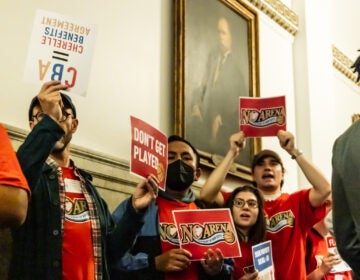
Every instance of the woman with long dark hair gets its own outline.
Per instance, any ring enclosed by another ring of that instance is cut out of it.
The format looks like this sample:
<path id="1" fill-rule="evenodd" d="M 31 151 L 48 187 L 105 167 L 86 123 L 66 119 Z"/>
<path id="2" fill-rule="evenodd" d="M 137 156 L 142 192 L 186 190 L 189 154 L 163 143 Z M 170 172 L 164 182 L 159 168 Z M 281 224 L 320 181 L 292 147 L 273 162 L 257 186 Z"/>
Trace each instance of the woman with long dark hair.
<path id="1" fill-rule="evenodd" d="M 264 203 L 263 198 L 258 189 L 250 185 L 247 185 L 237 188 L 232 192 L 226 203 L 226 207 L 230 208 L 239 240 L 242 253 L 242 257 L 234 259 L 234 268 L 233 279 L 239 280 L 248 279 L 248 280 L 257 279 L 258 275 L 258 272 L 254 270 L 252 252 L 252 246 L 264 241 L 266 232 L 266 224 L 263 205 Z"/>

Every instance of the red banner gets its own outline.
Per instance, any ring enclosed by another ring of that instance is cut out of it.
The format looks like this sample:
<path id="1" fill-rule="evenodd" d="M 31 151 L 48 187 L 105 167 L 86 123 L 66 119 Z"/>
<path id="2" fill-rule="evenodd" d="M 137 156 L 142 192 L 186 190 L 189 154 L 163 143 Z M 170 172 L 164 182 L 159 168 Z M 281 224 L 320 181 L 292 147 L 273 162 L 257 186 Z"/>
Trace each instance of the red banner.
<path id="1" fill-rule="evenodd" d="M 144 178 L 148 177 L 151 174 L 156 175 L 160 183 L 160 188 L 164 190 L 166 183 L 167 161 L 168 156 L 167 153 L 167 136 L 155 128 L 140 119 L 130 116 L 131 126 L 131 151 L 130 172 Z"/>
<path id="2" fill-rule="evenodd" d="M 239 97 L 239 108 L 240 130 L 245 133 L 246 137 L 255 137 L 272 136 L 276 136 L 279 130 L 286 130 L 286 113 L 285 96 L 276 96 L 278 97 L 263 98 L 259 98 Z"/>
<path id="3" fill-rule="evenodd" d="M 236 231 L 234 225 L 230 211 L 230 209 L 206 209 L 202 210 L 174 210 L 173 213 L 174 219 L 178 232 L 180 247 L 189 251 L 192 253 L 192 260 L 197 260 L 204 259 L 204 253 L 210 248 L 214 250 L 217 248 L 221 249 L 224 258 L 241 257 L 241 253 Z"/>

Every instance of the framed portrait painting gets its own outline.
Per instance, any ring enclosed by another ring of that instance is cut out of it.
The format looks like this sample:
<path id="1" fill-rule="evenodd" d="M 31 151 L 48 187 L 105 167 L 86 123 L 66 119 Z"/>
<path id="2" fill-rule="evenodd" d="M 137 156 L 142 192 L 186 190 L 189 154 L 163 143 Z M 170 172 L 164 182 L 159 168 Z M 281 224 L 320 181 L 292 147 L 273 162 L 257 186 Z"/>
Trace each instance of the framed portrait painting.
<path id="1" fill-rule="evenodd" d="M 230 0 L 175 0 L 175 60 L 174 64 L 175 98 L 174 106 L 175 122 L 175 132 L 188 140 L 199 150 L 201 157 L 201 163 L 210 167 L 216 166 L 229 149 L 229 137 L 239 130 L 239 96 L 259 97 L 258 19 L 256 11 L 240 1 Z M 246 147 L 241 153 L 231 171 L 234 175 L 250 174 L 251 157 L 261 148 L 261 139 L 255 139 L 247 139 Z"/>

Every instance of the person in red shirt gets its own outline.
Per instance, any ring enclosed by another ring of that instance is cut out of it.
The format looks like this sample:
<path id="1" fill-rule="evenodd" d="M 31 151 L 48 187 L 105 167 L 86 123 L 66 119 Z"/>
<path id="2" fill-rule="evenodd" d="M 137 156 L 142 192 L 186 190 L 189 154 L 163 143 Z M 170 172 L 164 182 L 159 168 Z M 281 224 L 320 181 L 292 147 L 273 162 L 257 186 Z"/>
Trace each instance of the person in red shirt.
<path id="1" fill-rule="evenodd" d="M 0 123 L 0 228 L 9 227 L 16 227 L 21 225 L 24 221 L 26 217 L 28 202 L 30 195 L 28 184 L 22 172 L 9 138 L 5 129 Z"/>
<path id="2" fill-rule="evenodd" d="M 252 250 L 252 246 L 264 241 L 266 232 L 266 223 L 264 215 L 264 200 L 259 190 L 251 185 L 246 185 L 234 189 L 226 203 L 226 207 L 230 208 L 240 244 L 242 256 L 234 259 L 234 269 L 232 279 L 241 280 L 255 280 L 258 276 L 258 272 L 254 270 Z"/>
<path id="3" fill-rule="evenodd" d="M 280 145 L 297 163 L 312 186 L 312 188 L 300 190 L 290 194 L 281 192 L 284 179 L 284 166 L 278 154 L 271 150 L 264 150 L 255 155 L 252 162 L 251 170 L 254 183 L 264 196 L 265 202 L 265 213 L 267 217 L 267 239 L 272 241 L 275 276 L 276 280 L 283 279 L 301 280 L 306 279 L 306 271 L 305 262 L 300 260 L 305 260 L 305 241 L 308 230 L 317 222 L 324 218 L 325 214 L 324 202 L 332 190 L 328 181 L 317 168 L 306 159 L 301 151 L 296 148 L 294 137 L 290 132 L 280 130 L 277 135 Z M 206 201 L 223 205 L 229 195 L 220 190 L 229 169 L 234 160 L 245 146 L 246 135 L 241 131 L 230 136 L 230 149 L 221 163 L 210 175 L 200 192 L 200 197 Z"/>
<path id="4" fill-rule="evenodd" d="M 353 280 L 351 269 L 341 258 L 337 251 L 336 246 L 335 238 L 328 228 L 324 219 L 314 225 L 308 233 L 306 240 L 306 258 L 307 280 Z M 325 201 L 327 215 L 325 220 L 332 220 L 332 200 L 330 198 Z"/>
<path id="5" fill-rule="evenodd" d="M 143 279 L 184 280 L 203 280 L 207 279 L 216 280 L 230 279 L 231 265 L 226 264 L 220 249 L 207 249 L 203 260 L 193 260 L 191 252 L 181 247 L 173 215 L 173 210 L 189 210 L 204 207 L 197 199 L 191 188 L 193 182 L 198 180 L 201 175 L 199 154 L 190 142 L 177 135 L 170 135 L 168 139 L 168 163 L 165 190 L 159 189 L 157 200 L 150 204 L 144 218 L 144 223 L 135 241 L 128 252 L 123 256 L 114 256 L 115 260 L 112 272 L 112 278 L 126 280 Z M 122 217 L 126 199 L 112 212 L 115 223 Z"/>

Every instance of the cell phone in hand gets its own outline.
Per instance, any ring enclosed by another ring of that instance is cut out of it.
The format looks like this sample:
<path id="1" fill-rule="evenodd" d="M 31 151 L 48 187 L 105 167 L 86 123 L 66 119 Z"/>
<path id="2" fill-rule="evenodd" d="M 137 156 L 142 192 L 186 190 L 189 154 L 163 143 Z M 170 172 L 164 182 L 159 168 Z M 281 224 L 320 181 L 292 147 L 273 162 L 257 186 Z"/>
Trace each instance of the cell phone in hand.
<path id="1" fill-rule="evenodd" d="M 244 267 L 243 270 L 245 274 L 250 273 L 254 273 L 255 271 L 255 269 L 253 265 L 252 266 Z"/>

